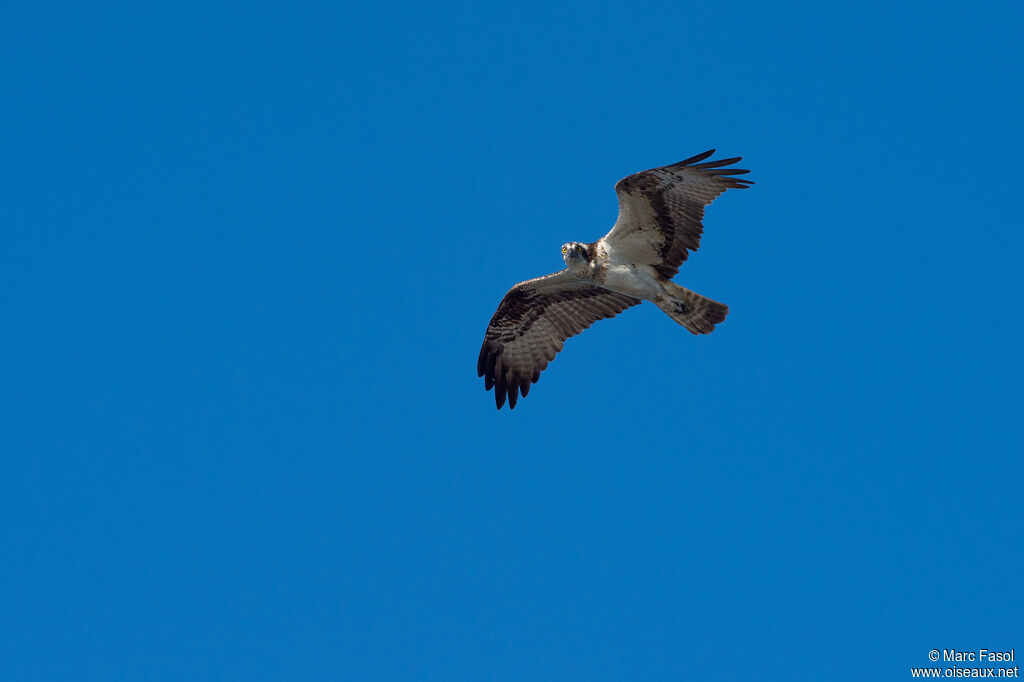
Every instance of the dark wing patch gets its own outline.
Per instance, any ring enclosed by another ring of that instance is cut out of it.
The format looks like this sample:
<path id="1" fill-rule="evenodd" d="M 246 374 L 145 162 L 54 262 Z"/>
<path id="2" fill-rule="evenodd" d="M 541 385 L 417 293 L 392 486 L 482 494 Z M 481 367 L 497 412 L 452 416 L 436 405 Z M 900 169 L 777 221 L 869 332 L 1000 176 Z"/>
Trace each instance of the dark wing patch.
<path id="1" fill-rule="evenodd" d="M 740 161 L 741 157 L 702 162 L 714 153 L 713 149 L 678 163 L 633 174 L 619 181 L 615 186 L 620 208 L 617 223 L 604 239 L 616 249 L 620 249 L 635 262 L 653 265 L 666 280 L 673 278 L 690 252 L 699 248 L 703 227 L 704 207 L 729 188 L 745 188 L 755 183 L 730 176 L 748 173 L 745 169 L 723 167 Z"/>
<path id="2" fill-rule="evenodd" d="M 532 383 L 538 382 L 540 374 L 561 350 L 566 339 L 581 332 L 597 320 L 613 317 L 626 308 L 641 303 L 639 299 L 605 289 L 565 271 L 520 283 L 508 291 L 488 325 L 478 360 L 478 376 L 484 377 L 486 390 L 495 389 L 495 402 L 499 410 L 508 399 L 510 409 L 515 408 L 519 394 L 526 397 Z"/>

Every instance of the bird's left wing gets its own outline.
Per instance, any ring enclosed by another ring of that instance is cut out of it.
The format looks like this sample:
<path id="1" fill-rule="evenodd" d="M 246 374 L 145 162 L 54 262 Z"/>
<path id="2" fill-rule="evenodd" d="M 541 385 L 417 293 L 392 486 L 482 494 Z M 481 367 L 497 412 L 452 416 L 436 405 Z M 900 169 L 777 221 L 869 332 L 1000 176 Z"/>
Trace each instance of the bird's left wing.
<path id="1" fill-rule="evenodd" d="M 749 173 L 744 169 L 723 167 L 742 160 L 738 157 L 709 161 L 704 161 L 714 153 L 713 149 L 677 163 L 633 174 L 619 181 L 615 187 L 619 203 L 619 215 L 616 223 L 603 240 L 630 262 L 653 265 L 666 280 L 674 277 L 690 251 L 698 250 L 703 228 L 704 208 L 727 189 L 748 187 L 753 182 L 729 176 Z"/>
<path id="2" fill-rule="evenodd" d="M 515 407 L 519 393 L 526 397 L 532 383 L 537 383 L 541 372 L 563 347 L 564 340 L 581 332 L 597 320 L 613 317 L 626 308 L 641 303 L 639 299 L 605 289 L 564 270 L 556 273 L 517 284 L 508 291 L 488 325 L 477 364 L 478 376 L 485 377 L 485 389 L 495 388 L 495 403 L 499 410 L 508 398 L 510 409 Z"/>

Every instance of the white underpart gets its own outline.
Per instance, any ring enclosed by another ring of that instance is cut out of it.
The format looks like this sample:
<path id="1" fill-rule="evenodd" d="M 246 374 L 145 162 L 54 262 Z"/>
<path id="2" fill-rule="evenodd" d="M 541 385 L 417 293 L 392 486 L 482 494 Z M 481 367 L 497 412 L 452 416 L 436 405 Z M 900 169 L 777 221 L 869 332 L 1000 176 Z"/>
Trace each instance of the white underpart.
<path id="1" fill-rule="evenodd" d="M 628 262 L 619 255 L 616 250 L 602 240 L 597 246 L 599 259 L 603 254 L 607 254 L 609 266 L 605 274 L 604 288 L 645 300 L 654 301 L 666 293 L 664 287 L 660 284 L 658 274 L 653 266 Z"/>

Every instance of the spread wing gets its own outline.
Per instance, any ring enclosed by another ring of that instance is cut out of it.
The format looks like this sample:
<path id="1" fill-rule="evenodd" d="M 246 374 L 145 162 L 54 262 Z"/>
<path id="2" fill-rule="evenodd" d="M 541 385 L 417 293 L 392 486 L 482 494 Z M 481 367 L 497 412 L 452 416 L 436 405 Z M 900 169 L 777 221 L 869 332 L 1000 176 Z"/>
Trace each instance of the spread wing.
<path id="1" fill-rule="evenodd" d="M 690 252 L 699 248 L 704 210 L 715 198 L 730 188 L 744 188 L 755 183 L 728 176 L 748 173 L 748 170 L 722 167 L 740 161 L 741 157 L 698 163 L 715 153 L 713 149 L 678 163 L 633 174 L 619 181 L 615 187 L 619 203 L 619 219 L 603 240 L 630 262 L 653 265 L 666 280 L 673 278 Z"/>
<path id="2" fill-rule="evenodd" d="M 564 270 L 559 272 L 517 284 L 508 291 L 488 325 L 477 364 L 478 376 L 485 377 L 485 389 L 495 388 L 495 403 L 500 410 L 508 397 L 510 409 L 515 407 L 519 393 L 526 397 L 532 383 L 537 383 L 541 372 L 563 347 L 564 340 L 581 332 L 597 320 L 613 317 L 626 308 L 641 303 L 639 299 L 605 289 Z"/>

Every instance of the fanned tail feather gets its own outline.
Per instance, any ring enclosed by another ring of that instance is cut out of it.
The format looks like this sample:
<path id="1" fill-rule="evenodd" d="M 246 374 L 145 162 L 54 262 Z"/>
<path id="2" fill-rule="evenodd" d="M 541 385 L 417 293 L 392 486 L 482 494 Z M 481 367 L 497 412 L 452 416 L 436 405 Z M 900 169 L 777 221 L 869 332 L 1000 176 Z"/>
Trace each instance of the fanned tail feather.
<path id="1" fill-rule="evenodd" d="M 724 321 L 728 313 L 728 306 L 703 296 L 669 281 L 663 281 L 662 284 L 670 294 L 659 299 L 656 304 L 666 314 L 693 334 L 707 334 L 712 332 L 717 324 Z"/>

